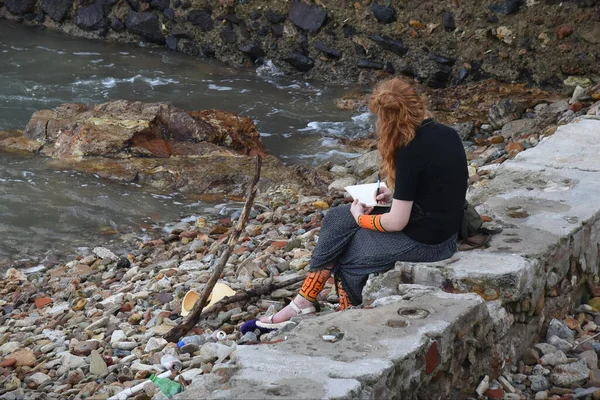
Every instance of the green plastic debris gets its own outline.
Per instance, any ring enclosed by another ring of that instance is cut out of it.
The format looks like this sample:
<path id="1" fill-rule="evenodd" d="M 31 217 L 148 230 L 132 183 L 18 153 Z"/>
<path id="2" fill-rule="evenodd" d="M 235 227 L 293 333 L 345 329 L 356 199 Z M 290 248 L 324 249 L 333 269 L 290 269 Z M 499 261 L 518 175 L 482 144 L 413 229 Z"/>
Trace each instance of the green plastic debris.
<path id="1" fill-rule="evenodd" d="M 171 380 L 167 378 L 162 378 L 155 376 L 157 375 L 152 374 L 149 379 L 157 386 L 159 387 L 162 393 L 170 399 L 176 394 L 180 393 L 184 391 L 184 387 L 179 383 Z"/>

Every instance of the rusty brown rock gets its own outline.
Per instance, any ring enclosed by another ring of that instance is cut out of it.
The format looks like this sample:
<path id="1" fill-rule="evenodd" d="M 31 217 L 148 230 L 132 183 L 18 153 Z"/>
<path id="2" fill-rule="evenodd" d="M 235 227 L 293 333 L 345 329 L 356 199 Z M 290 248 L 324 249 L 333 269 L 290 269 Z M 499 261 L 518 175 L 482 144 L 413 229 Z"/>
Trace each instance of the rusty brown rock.
<path id="1" fill-rule="evenodd" d="M 573 29 L 569 25 L 565 24 L 561 25 L 560 25 L 557 30 L 557 34 L 559 39 L 563 39 L 569 36 L 573 33 Z"/>

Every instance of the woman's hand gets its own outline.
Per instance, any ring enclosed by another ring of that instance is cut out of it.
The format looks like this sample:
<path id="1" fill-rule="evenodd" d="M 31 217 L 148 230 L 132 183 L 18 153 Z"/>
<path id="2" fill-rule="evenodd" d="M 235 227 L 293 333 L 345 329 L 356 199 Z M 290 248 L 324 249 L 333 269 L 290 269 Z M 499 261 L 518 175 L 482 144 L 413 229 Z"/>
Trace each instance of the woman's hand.
<path id="1" fill-rule="evenodd" d="M 379 189 L 379 195 L 376 195 L 375 198 L 378 204 L 387 204 L 391 202 L 392 200 L 393 195 L 391 189 L 387 187 L 383 186 L 382 185 Z"/>
<path id="2" fill-rule="evenodd" d="M 363 214 L 368 214 L 373 211 L 373 207 L 366 207 L 365 203 L 360 203 L 358 199 L 355 199 L 352 204 L 350 209 L 353 216 L 356 222 L 358 223 L 358 217 Z"/>

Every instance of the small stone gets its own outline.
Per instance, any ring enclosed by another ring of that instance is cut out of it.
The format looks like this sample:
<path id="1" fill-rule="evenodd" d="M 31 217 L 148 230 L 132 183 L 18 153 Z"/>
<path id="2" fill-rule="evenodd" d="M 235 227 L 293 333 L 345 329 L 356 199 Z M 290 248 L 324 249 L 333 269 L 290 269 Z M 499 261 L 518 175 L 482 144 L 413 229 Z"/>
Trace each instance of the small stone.
<path id="1" fill-rule="evenodd" d="M 127 337 L 126 333 L 122 330 L 114 330 L 111 336 L 110 343 L 113 344 L 127 338 Z"/>
<path id="2" fill-rule="evenodd" d="M 489 389 L 486 393 L 485 391 L 485 396 L 486 396 L 490 399 L 494 399 L 499 400 L 503 399 L 505 392 L 503 389 L 498 388 L 496 389 Z"/>
<path id="3" fill-rule="evenodd" d="M 21 343 L 13 341 L 14 342 L 10 342 L 3 344 L 0 348 L 0 355 L 4 355 L 15 352 L 17 350 L 21 347 Z"/>
<path id="4" fill-rule="evenodd" d="M 394 8 L 380 5 L 374 2 L 371 7 L 372 12 L 374 16 L 378 22 L 384 24 L 388 24 L 396 21 L 396 11 Z"/>
<path id="5" fill-rule="evenodd" d="M 557 32 L 558 38 L 562 40 L 563 39 L 569 36 L 573 33 L 573 29 L 569 25 L 565 24 L 558 26 Z"/>
<path id="6" fill-rule="evenodd" d="M 581 384 L 589 377 L 590 371 L 586 364 L 585 360 L 581 360 L 577 362 L 569 364 L 565 364 L 556 366 L 550 376 L 552 383 L 558 386 L 565 387 L 569 387 L 574 384 Z"/>
<path id="7" fill-rule="evenodd" d="M 289 297 L 293 295 L 294 293 L 288 290 L 284 289 L 278 289 L 271 293 L 271 298 L 276 299 L 280 299 Z"/>
<path id="8" fill-rule="evenodd" d="M 552 385 L 551 384 L 547 379 L 547 378 L 542 375 L 533 375 L 529 377 L 529 380 L 531 384 L 531 390 L 535 392 L 544 391 L 550 389 Z"/>
<path id="9" fill-rule="evenodd" d="M 67 383 L 71 385 L 75 385 L 81 382 L 85 377 L 84 373 L 81 369 L 77 369 L 75 370 L 69 371 L 68 375 L 67 376 Z"/>
<path id="10" fill-rule="evenodd" d="M 552 336 L 556 336 L 571 343 L 575 342 L 574 341 L 574 333 L 566 324 L 561 321 L 557 319 L 552 319 L 549 325 L 546 337 L 548 342 Z"/>
<path id="11" fill-rule="evenodd" d="M 164 346 L 166 346 L 168 342 L 165 339 L 152 337 L 148 341 L 145 347 L 144 352 L 148 353 L 149 352 L 157 351 L 161 350 Z"/>
<path id="12" fill-rule="evenodd" d="M 7 358 L 13 358 L 18 361 L 13 365 L 16 367 L 20 367 L 24 366 L 31 367 L 35 366 L 36 358 L 33 352 L 30 349 L 26 348 L 17 351 L 7 356 Z"/>
<path id="13" fill-rule="evenodd" d="M 567 357 L 563 352 L 559 350 L 559 351 L 553 353 L 547 354 L 542 357 L 541 357 L 539 361 L 541 365 L 549 365 L 554 366 L 562 364 L 565 364 L 567 361 Z"/>
<path id="14" fill-rule="evenodd" d="M 87 304 L 87 299 L 79 299 L 75 304 L 72 309 L 74 310 L 72 311 L 80 311 L 84 309 Z"/>
<path id="15" fill-rule="evenodd" d="M 490 379 L 488 375 L 486 375 L 477 387 L 475 392 L 481 396 L 483 396 L 485 392 L 489 389 L 489 385 Z"/>
<path id="16" fill-rule="evenodd" d="M 533 346 L 534 349 L 542 356 L 552 353 L 556 352 L 558 349 L 552 345 L 547 343 L 538 343 Z"/>
<path id="17" fill-rule="evenodd" d="M 598 357 L 597 353 L 593 350 L 586 350 L 577 356 L 581 359 L 587 360 L 586 361 L 587 366 L 591 369 L 597 369 L 598 367 Z"/>
<path id="18" fill-rule="evenodd" d="M 51 298 L 47 297 L 40 297 L 35 299 L 35 304 L 38 309 L 45 307 L 45 306 L 50 304 L 54 302 L 53 301 Z"/>
<path id="19" fill-rule="evenodd" d="M 551 336 L 548 342 L 554 346 L 559 350 L 560 350 L 564 352 L 569 352 L 573 346 L 570 342 L 567 341 L 556 336 Z"/>
<path id="20" fill-rule="evenodd" d="M 115 261 L 117 261 L 119 258 L 113 253 L 110 250 L 103 247 L 97 247 L 92 250 L 92 252 L 97 256 L 100 258 Z"/>
<path id="21" fill-rule="evenodd" d="M 0 367 L 3 368 L 8 368 L 13 366 L 17 363 L 17 359 L 15 358 L 4 358 L 0 363 Z"/>
<path id="22" fill-rule="evenodd" d="M 141 321 L 143 319 L 142 315 L 135 313 L 128 318 L 128 323 L 132 325 L 138 325 Z"/>
<path id="23" fill-rule="evenodd" d="M 76 344 L 73 348 L 72 352 L 76 355 L 81 356 L 89 356 L 93 350 L 97 350 L 99 348 L 100 344 L 97 340 L 90 340 L 88 341 L 80 342 Z"/>
<path id="24" fill-rule="evenodd" d="M 90 373 L 94 375 L 100 375 L 104 373 L 107 369 L 107 365 L 102 356 L 98 351 L 94 350 L 91 354 L 90 361 Z"/>
<path id="25" fill-rule="evenodd" d="M 40 372 L 36 372 L 36 373 L 28 377 L 26 380 L 33 383 L 37 387 L 43 384 L 43 383 L 52 379 L 51 377 L 45 374 Z"/>
<path id="26" fill-rule="evenodd" d="M 534 365 L 538 363 L 539 357 L 539 353 L 534 350 L 530 348 L 524 353 L 522 361 L 527 365 Z"/>
<path id="27" fill-rule="evenodd" d="M 545 400 L 548 396 L 548 392 L 546 391 L 540 391 L 535 394 L 535 400 Z"/>

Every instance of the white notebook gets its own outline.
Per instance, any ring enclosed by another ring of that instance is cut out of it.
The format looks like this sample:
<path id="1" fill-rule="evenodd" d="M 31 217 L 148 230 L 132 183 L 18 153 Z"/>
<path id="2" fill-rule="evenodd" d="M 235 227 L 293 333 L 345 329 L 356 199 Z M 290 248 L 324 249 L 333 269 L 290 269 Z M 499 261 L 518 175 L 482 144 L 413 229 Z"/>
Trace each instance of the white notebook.
<path id="1" fill-rule="evenodd" d="M 377 188 L 377 183 L 371 183 L 367 184 L 355 185 L 350 186 L 346 186 L 345 189 L 350 195 L 354 199 L 358 199 L 368 207 L 390 207 L 392 203 L 378 204 L 375 199 L 375 195 Z M 387 187 L 385 183 L 381 182 L 379 187 Z"/>

